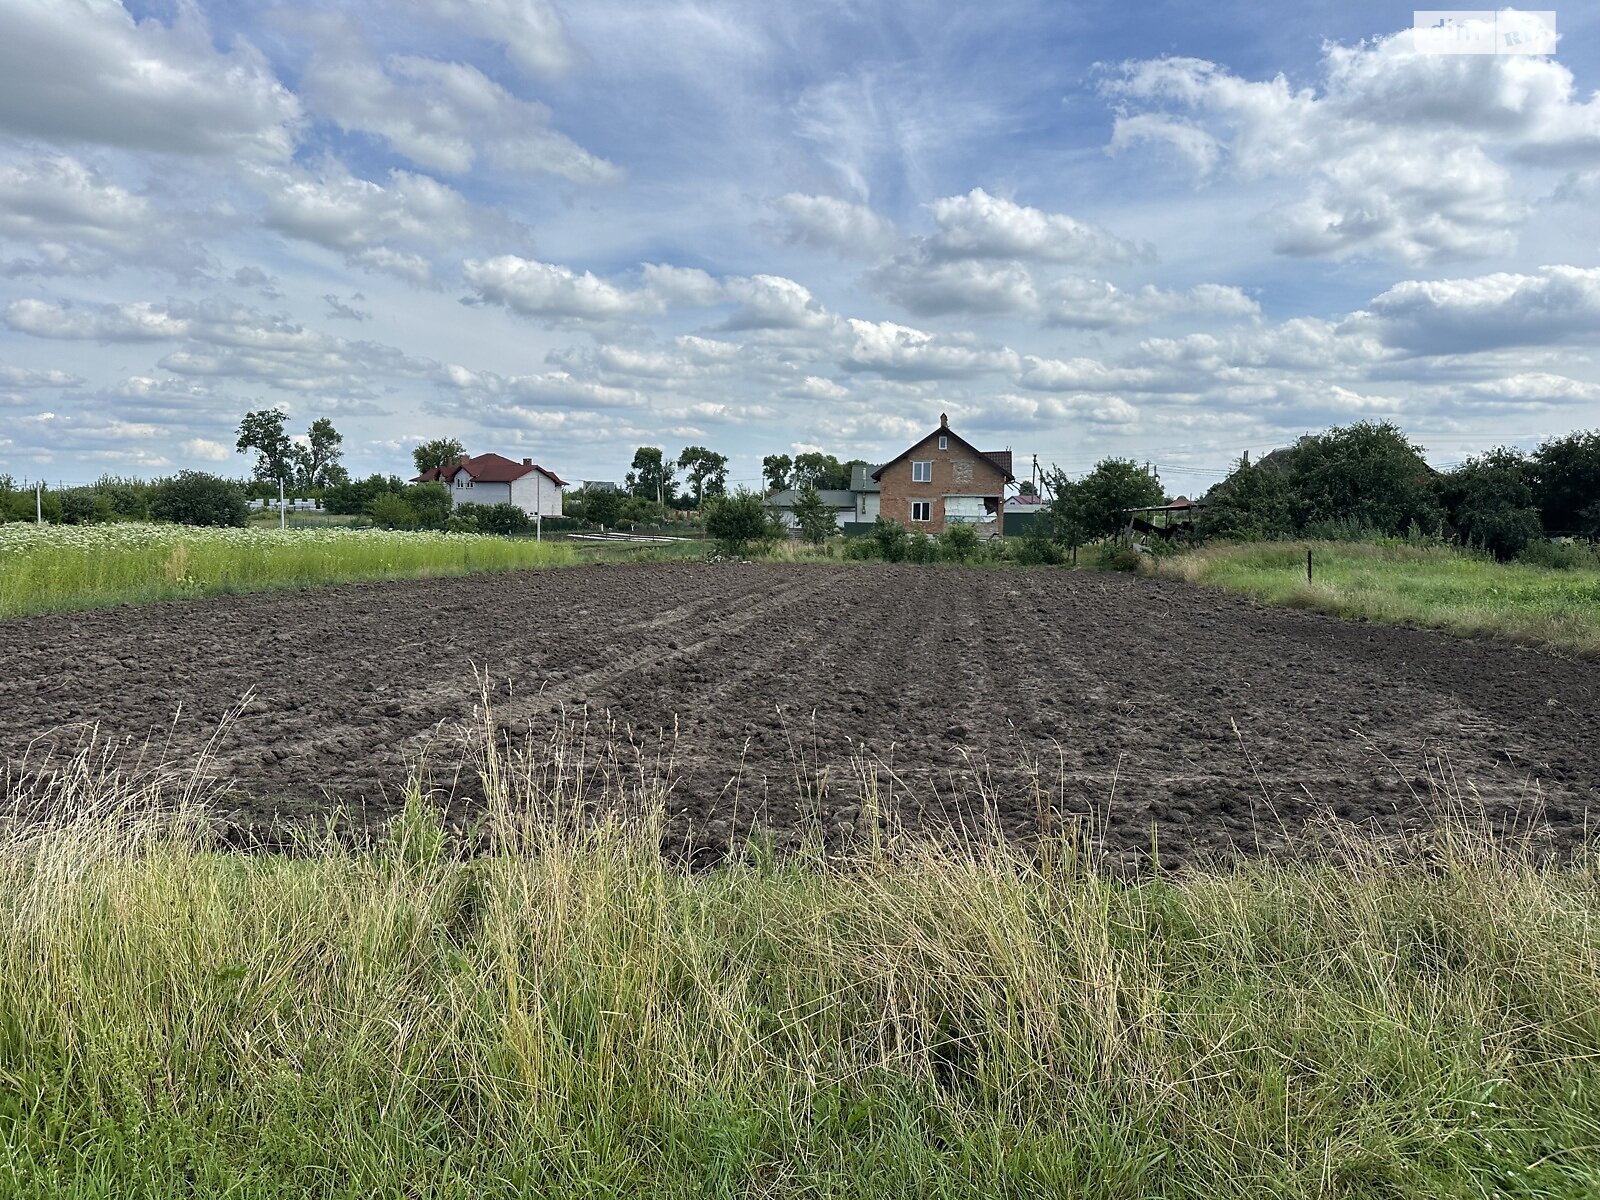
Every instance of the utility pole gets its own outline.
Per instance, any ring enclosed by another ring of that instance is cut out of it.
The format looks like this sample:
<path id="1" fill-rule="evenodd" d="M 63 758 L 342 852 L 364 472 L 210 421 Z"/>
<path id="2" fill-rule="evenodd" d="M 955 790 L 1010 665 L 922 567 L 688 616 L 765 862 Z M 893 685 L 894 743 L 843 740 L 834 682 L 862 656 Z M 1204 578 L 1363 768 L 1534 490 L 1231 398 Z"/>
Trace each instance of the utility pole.
<path id="1" fill-rule="evenodd" d="M 280 516 L 280 530 L 286 530 L 286 513 L 284 489 L 284 482 L 281 476 L 278 481 L 280 485 L 280 498 L 279 502 Z"/>
<path id="2" fill-rule="evenodd" d="M 42 516 L 42 481 L 36 481 L 36 524 L 43 525 Z"/>
<path id="3" fill-rule="evenodd" d="M 536 542 L 542 542 L 542 473 L 536 472 Z"/>

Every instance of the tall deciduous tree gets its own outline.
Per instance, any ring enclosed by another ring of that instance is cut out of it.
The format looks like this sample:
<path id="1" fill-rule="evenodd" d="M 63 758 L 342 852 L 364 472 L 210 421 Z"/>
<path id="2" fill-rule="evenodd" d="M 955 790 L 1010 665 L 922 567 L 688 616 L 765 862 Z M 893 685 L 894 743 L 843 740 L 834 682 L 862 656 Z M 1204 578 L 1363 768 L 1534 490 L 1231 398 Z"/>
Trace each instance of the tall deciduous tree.
<path id="1" fill-rule="evenodd" d="M 239 424 L 236 450 L 241 453 L 254 450 L 257 456 L 254 472 L 256 480 L 294 482 L 294 444 L 285 430 L 286 413 L 281 410 L 270 409 L 248 412 Z"/>
<path id="2" fill-rule="evenodd" d="M 1165 500 L 1160 480 L 1133 460 L 1111 458 L 1102 461 L 1080 480 L 1072 481 L 1060 469 L 1051 473 L 1050 482 L 1053 499 L 1049 507 L 1056 537 L 1071 544 L 1117 533 L 1126 523 L 1128 510 L 1159 505 Z"/>
<path id="3" fill-rule="evenodd" d="M 1544 528 L 1551 533 L 1573 533 L 1592 534 L 1600 524 L 1600 430 L 1574 433 L 1545 442 L 1531 456 L 1537 481 L 1536 492 Z"/>
<path id="4" fill-rule="evenodd" d="M 1502 560 L 1520 554 L 1541 532 L 1539 510 L 1535 503 L 1531 466 L 1526 457 L 1515 449 L 1501 448 L 1469 459 L 1444 479 L 1443 492 L 1463 541 L 1487 550 Z"/>
<path id="5" fill-rule="evenodd" d="M 700 446 L 692 446 L 684 449 L 677 461 L 678 467 L 686 471 L 689 482 L 693 488 L 696 509 L 702 506 L 705 497 L 723 494 L 726 490 L 728 457 Z"/>
<path id="6" fill-rule="evenodd" d="M 343 439 L 328 418 L 319 418 L 311 424 L 304 441 L 294 447 L 295 478 L 297 486 L 308 488 L 323 488 L 347 482 L 348 474 L 340 463 Z"/>
<path id="7" fill-rule="evenodd" d="M 636 496 L 669 505 L 676 500 L 676 479 L 672 461 L 664 459 L 662 449 L 654 447 L 638 447 L 632 461 L 632 469 L 626 476 L 625 483 L 629 491 Z"/>
<path id="8" fill-rule="evenodd" d="M 1299 527 L 1339 525 L 1356 532 L 1370 530 L 1392 535 L 1405 534 L 1413 521 L 1423 530 L 1435 530 L 1443 519 L 1435 474 L 1423 460 L 1421 449 L 1413 445 L 1401 430 L 1391 422 L 1362 422 L 1303 437 L 1293 446 L 1286 461 Z"/>
<path id="9" fill-rule="evenodd" d="M 789 487 L 793 461 L 789 455 L 784 454 L 766 455 L 762 461 L 763 476 L 769 491 L 782 491 Z"/>
<path id="10" fill-rule="evenodd" d="M 413 449 L 412 454 L 419 475 L 436 468 L 440 468 L 457 461 L 465 452 L 465 447 L 457 438 L 438 438 L 421 443 Z"/>

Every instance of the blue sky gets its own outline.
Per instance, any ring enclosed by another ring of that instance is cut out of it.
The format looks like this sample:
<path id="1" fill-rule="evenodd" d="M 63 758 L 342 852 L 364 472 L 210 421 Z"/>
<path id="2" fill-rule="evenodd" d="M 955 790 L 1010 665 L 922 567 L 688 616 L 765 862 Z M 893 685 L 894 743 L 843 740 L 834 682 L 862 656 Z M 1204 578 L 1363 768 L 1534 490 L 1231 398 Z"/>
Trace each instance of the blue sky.
<path id="1" fill-rule="evenodd" d="M 820 448 L 844 457 L 887 458 L 946 413 L 972 439 L 1079 471 L 1109 453 L 1155 461 L 1174 492 L 1200 489 L 1237 458 L 1336 422 L 1395 419 L 1443 465 L 1489 447 L 1600 424 L 1600 50 L 1600 14 L 1561 10 L 1555 55 L 1422 55 L 1410 41 L 1411 11 L 1379 5 L 956 3 L 557 3 L 550 0 L 368 0 L 339 6 L 0 0 L 0 474 L 69 481 L 197 467 L 243 473 L 231 431 L 247 409 L 282 406 L 296 428 L 331 415 L 354 471 L 405 471 L 414 441 L 446 434 L 581 478 L 620 479 L 636 445 L 708 445 L 732 456 L 733 479 L 757 483 L 762 454 Z"/>

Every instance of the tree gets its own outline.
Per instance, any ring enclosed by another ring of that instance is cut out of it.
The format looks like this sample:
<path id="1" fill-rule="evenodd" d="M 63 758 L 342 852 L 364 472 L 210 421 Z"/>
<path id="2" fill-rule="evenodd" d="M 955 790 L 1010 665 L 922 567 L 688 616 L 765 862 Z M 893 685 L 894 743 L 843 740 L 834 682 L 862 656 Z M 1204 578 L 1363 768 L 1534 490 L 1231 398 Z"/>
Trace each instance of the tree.
<path id="1" fill-rule="evenodd" d="M 457 462 L 465 452 L 465 446 L 457 438 L 437 438 L 422 443 L 413 448 L 412 454 L 418 475 Z"/>
<path id="2" fill-rule="evenodd" d="M 1518 556 L 1542 531 L 1531 478 L 1531 463 L 1517 450 L 1502 448 L 1468 460 L 1446 477 L 1443 490 L 1455 525 L 1467 543 L 1481 547 L 1503 560 Z"/>
<path id="3" fill-rule="evenodd" d="M 1246 455 L 1239 462 L 1232 473 L 1208 493 L 1199 523 L 1201 535 L 1242 540 L 1261 540 L 1289 536 L 1295 531 L 1291 490 L 1285 473 L 1272 467 L 1250 463 Z"/>
<path id="4" fill-rule="evenodd" d="M 450 490 L 438 482 L 427 482 L 408 486 L 401 495 L 416 515 L 418 525 L 424 528 L 439 529 L 444 527 L 452 514 L 453 502 Z"/>
<path id="5" fill-rule="evenodd" d="M 1024 480 L 1019 483 L 1018 488 L 1019 495 L 1026 496 L 1036 496 L 1038 493 L 1037 487 L 1032 480 Z"/>
<path id="6" fill-rule="evenodd" d="M 711 497 L 705 508 L 705 530 L 730 553 L 741 554 L 749 542 L 765 540 L 769 532 L 767 516 L 762 496 L 741 487 L 736 493 Z"/>
<path id="7" fill-rule="evenodd" d="M 793 461 L 791 481 L 795 488 L 809 486 L 819 489 L 847 489 L 850 482 L 850 464 L 841 463 L 835 456 L 816 452 L 807 452 L 796 456 Z"/>
<path id="8" fill-rule="evenodd" d="M 694 492 L 695 507 L 700 509 L 706 497 L 720 495 L 726 491 L 727 469 L 728 461 L 727 457 L 700 446 L 692 446 L 684 449 L 677 461 L 678 467 L 686 471 Z"/>
<path id="9" fill-rule="evenodd" d="M 401 494 L 387 492 L 378 496 L 367 506 L 366 515 L 380 528 L 407 530 L 416 528 L 419 523 L 419 515 Z"/>
<path id="10" fill-rule="evenodd" d="M 1413 521 L 1426 530 L 1436 529 L 1443 519 L 1435 475 L 1403 432 L 1391 422 L 1363 422 L 1301 437 L 1287 456 L 1288 481 L 1294 497 L 1296 524 L 1302 532 L 1310 525 L 1335 525 L 1393 535 L 1404 534 Z"/>
<path id="11" fill-rule="evenodd" d="M 175 477 L 159 481 L 149 509 L 152 519 L 196 526 L 223 526 L 244 527 L 248 517 L 248 505 L 241 487 L 234 481 L 202 472 L 184 471 Z"/>
<path id="12" fill-rule="evenodd" d="M 632 469 L 625 478 L 625 485 L 634 496 L 664 504 L 672 504 L 676 498 L 676 480 L 672 462 L 664 460 L 662 449 L 654 447 L 638 447 L 632 461 Z"/>
<path id="13" fill-rule="evenodd" d="M 333 486 L 348 481 L 348 474 L 339 463 L 343 438 L 335 429 L 330 419 L 320 418 L 312 422 L 304 442 L 295 446 L 293 453 L 296 487 L 309 489 Z"/>
<path id="14" fill-rule="evenodd" d="M 236 450 L 241 453 L 254 450 L 257 456 L 253 477 L 262 481 L 284 481 L 292 484 L 294 477 L 294 446 L 284 427 L 286 415 L 282 410 L 270 409 L 246 413 L 239 426 Z"/>
<path id="15" fill-rule="evenodd" d="M 808 486 L 802 488 L 793 506 L 793 512 L 803 537 L 813 545 L 822 545 L 837 529 L 835 510 L 823 502 L 815 488 Z"/>
<path id="16" fill-rule="evenodd" d="M 764 478 L 769 490 L 774 492 L 786 490 L 789 486 L 793 460 L 787 455 L 766 455 L 762 461 L 762 469 Z"/>
<path id="17" fill-rule="evenodd" d="M 1159 479 L 1133 460 L 1111 458 L 1100 461 L 1082 480 L 1072 481 L 1059 469 L 1051 472 L 1050 483 L 1054 498 L 1048 506 L 1055 539 L 1075 545 L 1094 538 L 1113 535 L 1125 526 L 1129 509 L 1161 505 L 1165 498 Z"/>
<path id="18" fill-rule="evenodd" d="M 1597 524 L 1592 510 L 1586 518 L 1585 511 L 1600 503 L 1600 430 L 1574 433 L 1542 443 L 1532 456 L 1536 498 L 1544 528 L 1549 533 L 1591 534 Z"/>
<path id="19" fill-rule="evenodd" d="M 585 519 L 593 523 L 606 527 L 614 527 L 619 523 L 626 498 L 622 493 L 609 489 L 595 489 L 585 488 L 580 490 L 581 509 Z"/>

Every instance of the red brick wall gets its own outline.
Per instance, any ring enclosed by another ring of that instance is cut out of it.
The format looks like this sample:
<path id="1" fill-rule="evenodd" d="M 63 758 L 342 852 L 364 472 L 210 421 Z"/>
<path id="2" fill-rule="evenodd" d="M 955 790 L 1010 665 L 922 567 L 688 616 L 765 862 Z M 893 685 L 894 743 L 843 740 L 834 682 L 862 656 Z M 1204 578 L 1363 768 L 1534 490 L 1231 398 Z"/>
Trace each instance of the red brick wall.
<path id="1" fill-rule="evenodd" d="M 887 467 L 881 475 L 880 513 L 884 518 L 899 522 L 912 531 L 936 534 L 945 529 L 943 497 L 947 494 L 1002 497 L 1004 490 L 1004 476 L 994 464 L 969 449 L 956 438 L 950 437 L 948 450 L 938 450 L 939 433 L 933 433 L 918 443 L 908 455 Z M 933 462 L 931 483 L 913 483 L 913 460 Z M 926 522 L 911 521 L 911 503 L 918 500 L 931 501 L 931 519 Z"/>

